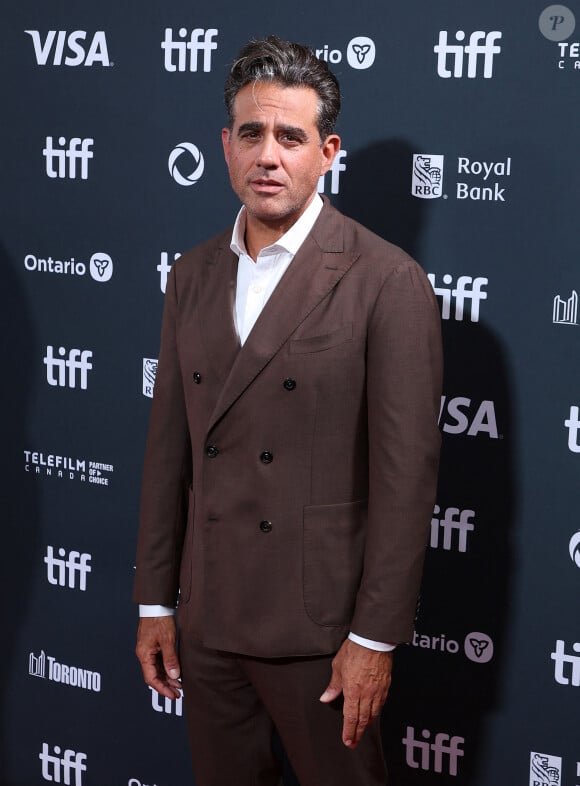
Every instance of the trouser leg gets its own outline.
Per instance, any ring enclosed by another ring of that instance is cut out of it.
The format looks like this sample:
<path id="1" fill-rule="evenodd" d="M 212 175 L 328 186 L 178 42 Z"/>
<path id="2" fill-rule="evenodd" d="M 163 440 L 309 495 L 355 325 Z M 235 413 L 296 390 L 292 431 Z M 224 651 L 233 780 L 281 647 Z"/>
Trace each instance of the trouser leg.
<path id="1" fill-rule="evenodd" d="M 183 679 L 184 701 L 196 786 L 280 786 L 280 770 L 271 748 L 273 722 L 235 655 L 209 650 L 196 641 L 181 639 L 180 656 Z"/>

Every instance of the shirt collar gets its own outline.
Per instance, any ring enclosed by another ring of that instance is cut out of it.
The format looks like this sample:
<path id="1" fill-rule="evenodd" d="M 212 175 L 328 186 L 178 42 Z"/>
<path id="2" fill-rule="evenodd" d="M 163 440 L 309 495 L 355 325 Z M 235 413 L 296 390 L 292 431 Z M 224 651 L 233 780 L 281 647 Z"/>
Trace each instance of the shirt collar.
<path id="1" fill-rule="evenodd" d="M 277 251 L 283 250 L 295 255 L 310 232 L 322 209 L 323 201 L 317 193 L 313 200 L 300 217 L 278 241 L 262 250 Z M 246 209 L 243 205 L 238 214 L 234 225 L 230 247 L 232 251 L 238 255 L 247 254 L 244 239 L 246 224 Z"/>

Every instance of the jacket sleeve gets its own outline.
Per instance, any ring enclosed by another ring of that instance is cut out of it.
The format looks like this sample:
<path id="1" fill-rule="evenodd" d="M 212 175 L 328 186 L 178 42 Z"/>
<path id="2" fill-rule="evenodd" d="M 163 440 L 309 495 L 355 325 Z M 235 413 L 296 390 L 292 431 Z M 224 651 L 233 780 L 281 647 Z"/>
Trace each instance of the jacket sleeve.
<path id="1" fill-rule="evenodd" d="M 160 350 L 151 411 L 143 471 L 136 570 L 133 598 L 137 603 L 173 606 L 177 603 L 181 554 L 187 518 L 188 489 L 192 479 L 191 452 L 182 377 L 176 340 L 178 307 L 177 282 L 179 265 L 175 262 L 168 276 L 162 322 Z"/>
<path id="2" fill-rule="evenodd" d="M 431 286 L 420 267 L 409 258 L 397 266 L 385 281 L 378 295 L 369 323 L 367 351 L 367 395 L 369 450 L 369 507 L 363 571 L 351 627 L 356 634 L 377 641 L 396 643 L 411 640 L 430 522 L 435 501 L 440 442 L 438 423 L 442 375 L 441 325 L 439 311 Z"/>

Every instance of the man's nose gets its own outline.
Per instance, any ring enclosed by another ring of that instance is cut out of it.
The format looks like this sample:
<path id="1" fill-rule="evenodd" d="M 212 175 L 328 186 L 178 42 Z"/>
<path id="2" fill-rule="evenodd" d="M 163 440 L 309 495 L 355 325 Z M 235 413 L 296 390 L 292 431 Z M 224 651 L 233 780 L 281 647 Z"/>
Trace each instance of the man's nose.
<path id="1" fill-rule="evenodd" d="M 265 137 L 259 149 L 257 160 L 257 165 L 263 168 L 268 169 L 276 168 L 278 165 L 278 153 L 276 140 L 272 137 Z"/>

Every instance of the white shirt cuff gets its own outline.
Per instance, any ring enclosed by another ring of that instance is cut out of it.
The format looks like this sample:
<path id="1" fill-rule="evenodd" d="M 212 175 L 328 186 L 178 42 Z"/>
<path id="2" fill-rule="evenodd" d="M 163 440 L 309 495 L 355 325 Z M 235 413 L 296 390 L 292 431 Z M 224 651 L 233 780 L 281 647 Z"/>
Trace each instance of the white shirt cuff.
<path id="1" fill-rule="evenodd" d="M 351 632 L 348 636 L 349 639 L 360 645 L 376 651 L 388 652 L 393 651 L 396 647 L 396 645 L 367 639 Z"/>
<path id="2" fill-rule="evenodd" d="M 175 610 L 174 608 L 160 605 L 147 605 L 139 604 L 139 617 L 152 617 L 169 616 L 174 615 Z"/>

